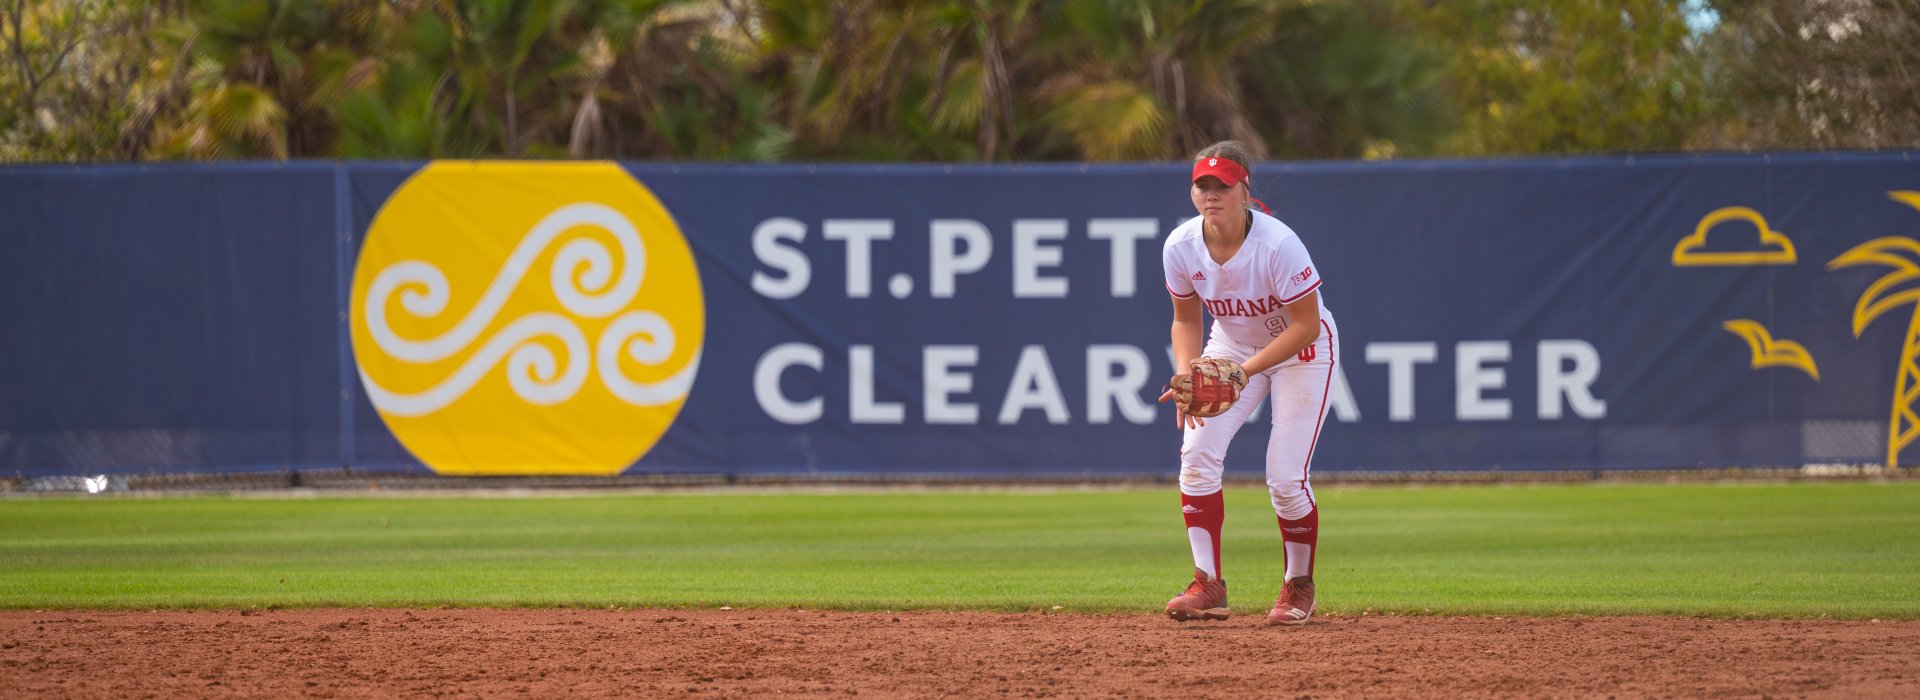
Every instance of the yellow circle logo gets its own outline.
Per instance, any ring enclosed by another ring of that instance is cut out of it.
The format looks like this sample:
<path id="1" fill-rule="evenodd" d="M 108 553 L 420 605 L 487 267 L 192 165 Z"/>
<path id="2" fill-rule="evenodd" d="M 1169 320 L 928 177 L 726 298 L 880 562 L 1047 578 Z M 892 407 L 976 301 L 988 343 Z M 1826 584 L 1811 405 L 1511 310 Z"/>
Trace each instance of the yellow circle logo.
<path id="1" fill-rule="evenodd" d="M 704 304 L 693 256 L 673 218 L 646 188 L 613 163 L 436 162 L 415 173 L 388 200 L 372 221 L 355 270 L 350 311 L 353 352 L 371 402 L 399 441 L 427 466 L 442 474 L 617 474 L 645 454 L 671 426 L 694 380 L 704 337 Z"/>

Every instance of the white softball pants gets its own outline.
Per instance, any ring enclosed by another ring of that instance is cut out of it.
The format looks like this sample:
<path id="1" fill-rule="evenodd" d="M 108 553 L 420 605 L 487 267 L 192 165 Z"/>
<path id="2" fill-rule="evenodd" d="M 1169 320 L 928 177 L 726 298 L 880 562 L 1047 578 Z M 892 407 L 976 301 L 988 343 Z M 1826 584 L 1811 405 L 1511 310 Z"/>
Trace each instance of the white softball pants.
<path id="1" fill-rule="evenodd" d="M 1328 412 L 1328 396 L 1338 355 L 1337 327 L 1331 319 L 1323 319 L 1322 334 L 1302 353 L 1273 368 L 1249 377 L 1239 401 L 1223 415 L 1206 419 L 1202 427 L 1185 429 L 1181 449 L 1180 491 L 1193 497 L 1217 493 L 1222 487 L 1224 460 L 1230 441 L 1264 400 L 1269 399 L 1272 427 L 1266 457 L 1266 480 L 1276 515 L 1291 520 L 1305 517 L 1314 507 L 1314 498 L 1309 481 L 1312 455 Z M 1243 363 L 1260 349 L 1235 343 L 1218 335 L 1211 335 L 1203 351 L 1204 356 L 1226 358 Z"/>

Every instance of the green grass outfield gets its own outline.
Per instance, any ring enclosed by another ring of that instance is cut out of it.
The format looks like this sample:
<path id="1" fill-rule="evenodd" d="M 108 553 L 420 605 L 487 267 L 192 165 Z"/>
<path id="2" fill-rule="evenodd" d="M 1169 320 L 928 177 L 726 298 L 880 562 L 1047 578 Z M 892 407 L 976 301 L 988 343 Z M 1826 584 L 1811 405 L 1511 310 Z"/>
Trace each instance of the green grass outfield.
<path id="1" fill-rule="evenodd" d="M 1157 612 L 1191 575 L 1187 543 L 1174 489 L 1154 490 L 632 494 L 507 498 L 322 497 L 308 500 L 203 497 L 0 500 L 0 607 L 15 609 L 366 606 L 588 606 L 1033 610 Z M 1920 482 L 1767 484 L 1322 488 L 1321 611 L 1536 615 L 1645 614 L 1920 619 Z M 1262 488 L 1229 488 L 1224 560 L 1236 613 L 1263 614 L 1282 580 L 1280 539 Z"/>

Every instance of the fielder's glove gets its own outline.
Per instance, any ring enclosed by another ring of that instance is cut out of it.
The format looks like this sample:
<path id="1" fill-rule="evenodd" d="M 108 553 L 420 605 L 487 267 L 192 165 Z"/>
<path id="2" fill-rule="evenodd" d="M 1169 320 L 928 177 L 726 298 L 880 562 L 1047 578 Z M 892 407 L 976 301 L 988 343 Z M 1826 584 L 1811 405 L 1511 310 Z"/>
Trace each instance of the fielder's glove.
<path id="1" fill-rule="evenodd" d="M 1221 358 L 1200 357 L 1190 361 L 1189 372 L 1175 376 L 1169 386 L 1174 390 L 1176 403 L 1184 414 L 1204 418 L 1215 417 L 1229 410 L 1238 399 L 1247 381 L 1246 373 L 1239 363 Z"/>

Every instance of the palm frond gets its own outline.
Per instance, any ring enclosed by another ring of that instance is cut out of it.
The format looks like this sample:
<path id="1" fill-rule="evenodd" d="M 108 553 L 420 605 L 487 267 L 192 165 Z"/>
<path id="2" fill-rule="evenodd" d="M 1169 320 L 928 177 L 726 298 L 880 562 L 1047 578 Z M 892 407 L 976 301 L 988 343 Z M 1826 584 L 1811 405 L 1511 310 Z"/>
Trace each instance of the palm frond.
<path id="1" fill-rule="evenodd" d="M 1893 270 L 1872 283 L 1857 302 L 1853 319 L 1853 331 L 1856 336 L 1860 335 L 1871 321 L 1890 310 L 1909 303 L 1920 303 L 1920 287 L 1894 291 L 1900 285 L 1920 278 L 1920 241 L 1903 236 L 1891 236 L 1871 240 L 1853 247 L 1827 264 L 1828 269 L 1867 265 L 1879 265 L 1893 268 Z"/>
<path id="2" fill-rule="evenodd" d="M 1130 82 L 1115 80 L 1067 91 L 1044 118 L 1052 128 L 1068 135 L 1078 146 L 1084 157 L 1096 160 L 1145 159 L 1164 156 L 1164 135 L 1172 119 L 1149 92 Z"/>
<path id="3" fill-rule="evenodd" d="M 923 105 L 923 109 L 931 107 L 931 114 L 927 115 L 931 125 L 937 132 L 948 134 L 967 134 L 976 128 L 985 105 L 984 70 L 982 63 L 977 59 L 967 59 L 954 66 L 949 79 L 941 92 L 942 98 L 938 105 Z"/>

